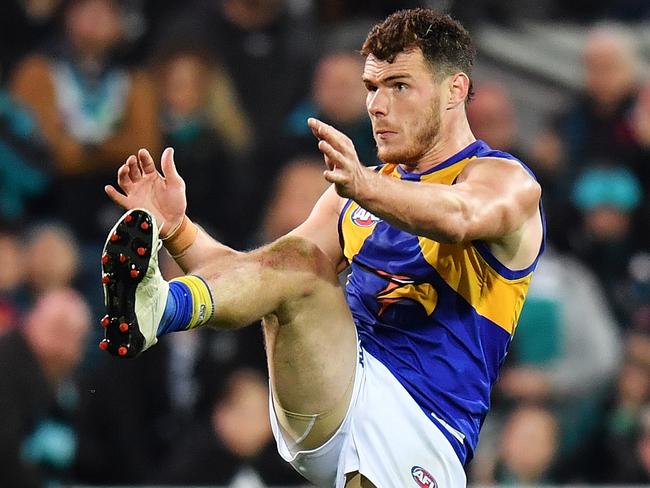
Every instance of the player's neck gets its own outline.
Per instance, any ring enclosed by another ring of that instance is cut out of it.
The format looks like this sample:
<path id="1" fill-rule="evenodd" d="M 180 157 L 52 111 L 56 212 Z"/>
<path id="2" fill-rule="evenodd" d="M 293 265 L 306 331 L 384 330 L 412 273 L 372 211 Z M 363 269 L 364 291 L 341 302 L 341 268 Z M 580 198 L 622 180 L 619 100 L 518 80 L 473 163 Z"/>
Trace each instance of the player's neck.
<path id="1" fill-rule="evenodd" d="M 408 172 L 422 173 L 443 163 L 468 146 L 477 140 L 472 133 L 466 118 L 446 127 L 445 128 L 444 122 L 439 133 L 436 137 L 431 146 L 422 156 L 412 163 L 402 165 L 403 169 Z"/>

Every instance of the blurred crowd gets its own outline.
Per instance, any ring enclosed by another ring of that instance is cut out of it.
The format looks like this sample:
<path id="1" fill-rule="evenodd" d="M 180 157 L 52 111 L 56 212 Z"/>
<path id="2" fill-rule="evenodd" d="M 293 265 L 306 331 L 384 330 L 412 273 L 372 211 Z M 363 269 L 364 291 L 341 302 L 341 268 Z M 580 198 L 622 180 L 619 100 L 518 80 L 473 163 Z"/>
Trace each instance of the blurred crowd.
<path id="1" fill-rule="evenodd" d="M 6 373 L 0 377 L 0 486 L 26 488 L 47 483 L 221 485 L 248 487 L 301 485 L 303 480 L 277 456 L 268 421 L 268 387 L 260 326 L 235 332 L 203 331 L 172 335 L 135 361 L 118 361 L 97 351 L 103 302 L 99 258 L 105 235 L 121 212 L 102 192 L 128 155 L 145 146 L 158 158 L 164 146 L 174 146 L 178 168 L 187 183 L 188 215 L 225 243 L 244 250 L 271 241 L 300 224 L 325 188 L 321 159 L 305 120 L 315 115 L 350 135 L 364 165 L 376 164 L 373 138 L 365 108 L 365 89 L 359 78 L 364 64 L 358 50 L 371 24 L 399 7 L 428 6 L 444 8 L 472 27 L 482 20 L 510 24 L 518 15 L 583 22 L 587 31 L 581 53 L 584 89 L 534 137 L 521 135 L 509 87 L 490 79 L 475 79 L 476 97 L 467 107 L 474 134 L 495 148 L 513 153 L 534 170 L 543 187 L 548 240 L 494 397 L 476 457 L 468 467 L 469 482 L 484 484 L 650 484 L 650 130 L 650 77 L 642 72 L 643 60 L 635 40 L 621 24 L 597 22 L 602 19 L 650 21 L 648 1 L 499 1 L 189 0 L 4 0 L 0 17 L 0 359 Z M 182 273 L 163 251 L 162 272 L 169 279 Z"/>

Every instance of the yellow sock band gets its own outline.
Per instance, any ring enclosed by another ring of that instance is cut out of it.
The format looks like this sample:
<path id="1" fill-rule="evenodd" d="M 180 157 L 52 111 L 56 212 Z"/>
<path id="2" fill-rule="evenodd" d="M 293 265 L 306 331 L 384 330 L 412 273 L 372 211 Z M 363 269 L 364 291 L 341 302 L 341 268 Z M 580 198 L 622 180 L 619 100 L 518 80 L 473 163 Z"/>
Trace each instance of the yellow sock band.
<path id="1" fill-rule="evenodd" d="M 210 290 L 206 282 L 200 277 L 193 275 L 187 275 L 182 277 L 176 278 L 170 281 L 176 281 L 181 282 L 189 288 L 192 298 L 192 314 L 187 329 L 192 329 L 204 325 L 211 319 L 214 312 L 214 304 Z"/>

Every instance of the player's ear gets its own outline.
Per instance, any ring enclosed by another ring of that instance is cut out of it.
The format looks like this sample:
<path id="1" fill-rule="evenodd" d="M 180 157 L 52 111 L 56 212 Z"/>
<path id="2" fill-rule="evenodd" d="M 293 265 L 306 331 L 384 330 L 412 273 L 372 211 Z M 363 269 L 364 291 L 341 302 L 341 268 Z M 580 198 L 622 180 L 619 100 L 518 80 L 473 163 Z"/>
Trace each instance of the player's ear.
<path id="1" fill-rule="evenodd" d="M 448 100 L 448 110 L 461 104 L 465 104 L 470 88 L 470 80 L 467 74 L 463 72 L 458 72 L 448 78 L 449 97 Z"/>

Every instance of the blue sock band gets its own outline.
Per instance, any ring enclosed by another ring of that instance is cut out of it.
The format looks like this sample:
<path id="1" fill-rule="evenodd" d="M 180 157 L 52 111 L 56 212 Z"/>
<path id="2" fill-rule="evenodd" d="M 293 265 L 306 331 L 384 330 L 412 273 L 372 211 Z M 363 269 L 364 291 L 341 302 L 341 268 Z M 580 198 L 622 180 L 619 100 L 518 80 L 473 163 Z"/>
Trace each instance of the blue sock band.
<path id="1" fill-rule="evenodd" d="M 169 291 L 166 305 L 157 333 L 157 338 L 168 333 L 185 330 L 190 322 L 193 307 L 192 298 L 189 287 L 181 282 L 173 281 L 169 283 Z"/>

